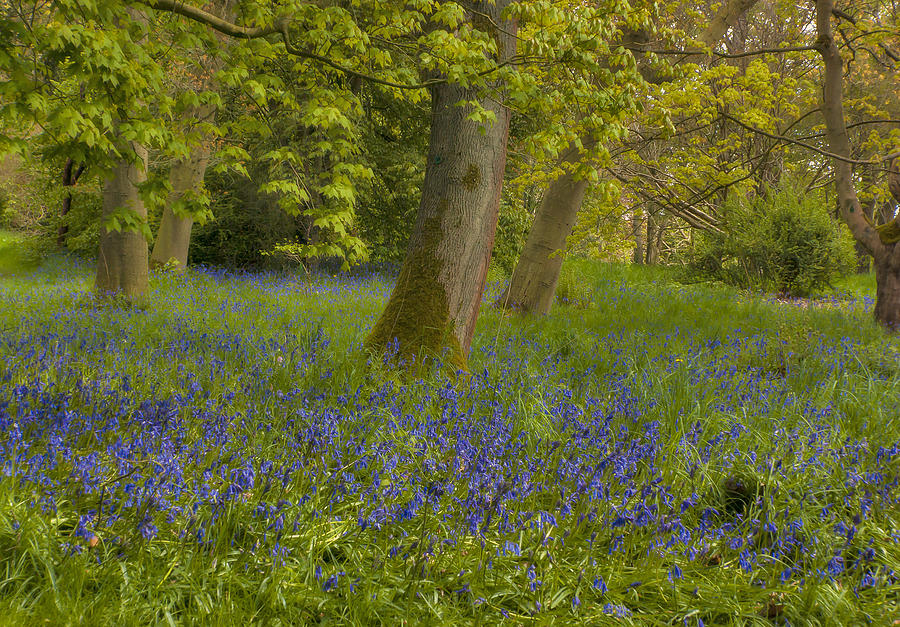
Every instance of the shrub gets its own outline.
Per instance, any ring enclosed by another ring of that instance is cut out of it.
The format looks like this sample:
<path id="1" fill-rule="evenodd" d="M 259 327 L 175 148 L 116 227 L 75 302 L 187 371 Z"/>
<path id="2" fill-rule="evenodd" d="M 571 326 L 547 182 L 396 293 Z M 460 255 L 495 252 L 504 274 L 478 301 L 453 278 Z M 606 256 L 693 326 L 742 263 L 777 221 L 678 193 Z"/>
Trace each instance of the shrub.
<path id="1" fill-rule="evenodd" d="M 205 181 L 212 200 L 211 208 L 214 218 L 205 224 L 193 226 L 189 263 L 231 267 L 264 267 L 272 264 L 274 258 L 265 256 L 264 251 L 271 251 L 277 244 L 287 241 L 305 241 L 306 229 L 301 217 L 291 216 L 278 206 L 274 198 L 258 192 L 258 182 L 241 176 L 208 172 Z"/>
<path id="2" fill-rule="evenodd" d="M 828 285 L 836 277 L 851 271 L 855 263 L 852 238 L 846 228 L 829 214 L 822 199 L 792 185 L 786 185 L 750 201 L 741 197 L 730 200 L 725 207 L 724 234 L 702 234 L 692 252 L 689 268 L 694 273 L 740 287 L 758 289 L 771 289 L 788 296 L 806 296 Z"/>

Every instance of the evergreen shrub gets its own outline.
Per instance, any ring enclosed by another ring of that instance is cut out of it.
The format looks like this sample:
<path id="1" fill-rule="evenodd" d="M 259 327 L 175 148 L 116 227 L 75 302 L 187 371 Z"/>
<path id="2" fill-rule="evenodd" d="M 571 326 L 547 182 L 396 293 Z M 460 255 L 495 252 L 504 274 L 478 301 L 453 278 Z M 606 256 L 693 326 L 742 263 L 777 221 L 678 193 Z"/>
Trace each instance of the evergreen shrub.
<path id="1" fill-rule="evenodd" d="M 845 226 L 829 213 L 821 197 L 806 193 L 796 185 L 785 185 L 752 199 L 734 197 L 725 204 L 723 233 L 704 233 L 695 243 L 688 266 L 690 273 L 742 288 L 772 290 L 787 296 L 798 297 L 807 296 L 829 285 L 834 278 L 851 272 L 856 264 L 852 238 Z"/>

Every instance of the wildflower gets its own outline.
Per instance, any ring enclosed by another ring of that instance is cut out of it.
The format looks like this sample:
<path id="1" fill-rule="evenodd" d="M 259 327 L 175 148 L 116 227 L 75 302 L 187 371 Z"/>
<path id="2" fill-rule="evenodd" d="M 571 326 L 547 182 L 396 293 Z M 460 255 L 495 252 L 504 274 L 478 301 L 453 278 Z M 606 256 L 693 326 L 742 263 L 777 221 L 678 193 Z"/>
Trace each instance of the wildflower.
<path id="1" fill-rule="evenodd" d="M 841 574 L 844 570 L 844 562 L 843 557 L 839 556 L 835 556 L 828 562 L 827 567 L 827 571 L 833 576 L 837 576 Z"/>
<path id="2" fill-rule="evenodd" d="M 156 537 L 158 530 L 156 526 L 148 519 L 146 519 L 139 524 L 138 529 L 140 533 L 145 539 L 150 540 Z"/>
<path id="3" fill-rule="evenodd" d="M 668 579 L 671 583 L 675 580 L 679 580 L 683 578 L 683 573 L 680 567 L 676 563 L 669 571 L 668 575 Z"/>
<path id="4" fill-rule="evenodd" d="M 632 616 L 632 611 L 623 605 L 615 605 L 611 603 L 607 603 L 603 608 L 603 613 L 607 615 L 622 618 L 627 618 Z"/>

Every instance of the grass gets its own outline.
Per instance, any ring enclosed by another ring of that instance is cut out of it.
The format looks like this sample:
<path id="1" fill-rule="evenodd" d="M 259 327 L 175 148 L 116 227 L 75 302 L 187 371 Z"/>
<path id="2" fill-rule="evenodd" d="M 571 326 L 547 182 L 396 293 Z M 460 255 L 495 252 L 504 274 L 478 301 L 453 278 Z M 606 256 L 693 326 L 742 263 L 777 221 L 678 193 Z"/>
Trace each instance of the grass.
<path id="1" fill-rule="evenodd" d="M 362 341 L 391 290 L 385 277 L 307 277 L 194 270 L 186 277 L 156 276 L 143 307 L 100 305 L 87 296 L 91 269 L 53 257 L 39 267 L 23 267 L 0 278 L 0 491 L 0 617 L 14 624 L 395 624 L 878 625 L 899 614 L 900 387 L 897 342 L 875 326 L 861 298 L 832 307 L 805 308 L 714 286 L 676 284 L 661 271 L 583 262 L 567 263 L 570 304 L 542 318 L 507 316 L 485 304 L 470 361 L 472 376 L 403 380 L 365 352 Z"/>
<path id="2" fill-rule="evenodd" d="M 0 276 L 7 276 L 35 270 L 40 264 L 40 257 L 30 240 L 19 234 L 7 231 L 0 230 Z"/>

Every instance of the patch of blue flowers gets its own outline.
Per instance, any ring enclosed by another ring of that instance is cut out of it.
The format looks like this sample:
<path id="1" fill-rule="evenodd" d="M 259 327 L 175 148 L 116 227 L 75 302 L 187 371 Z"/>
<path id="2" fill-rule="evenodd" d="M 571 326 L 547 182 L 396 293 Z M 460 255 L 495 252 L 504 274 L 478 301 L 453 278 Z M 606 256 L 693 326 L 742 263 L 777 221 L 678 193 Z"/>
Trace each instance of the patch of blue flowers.
<path id="1" fill-rule="evenodd" d="M 826 585 L 852 590 L 857 597 L 898 589 L 900 474 L 900 442 L 885 418 L 900 410 L 891 373 L 865 373 L 881 387 L 864 405 L 846 374 L 862 347 L 851 338 L 836 344 L 825 338 L 800 362 L 785 353 L 781 339 L 762 332 L 711 338 L 672 328 L 650 339 L 645 330 L 623 328 L 596 335 L 586 323 L 577 333 L 552 327 L 535 334 L 510 322 L 504 333 L 482 333 L 472 357 L 473 374 L 408 380 L 390 374 L 353 339 L 335 348 L 332 336 L 357 337 L 368 325 L 390 287 L 376 277 L 301 283 L 276 275 L 230 275 L 208 271 L 158 288 L 151 312 L 67 304 L 64 292 L 56 309 L 31 309 L 29 298 L 3 293 L 4 304 L 34 316 L 0 331 L 0 354 L 7 365 L 0 380 L 0 487 L 23 506 L 4 514 L 16 528 L 32 516 L 51 521 L 59 550 L 103 563 L 133 559 L 136 552 L 176 546 L 210 560 L 230 560 L 251 572 L 302 570 L 322 593 L 357 598 L 379 582 L 427 582 L 448 602 L 492 607 L 501 615 L 527 616 L 560 610 L 625 618 L 639 615 L 668 594 L 690 602 L 717 580 L 739 581 L 746 589 L 799 591 Z M 304 318 L 301 305 L 316 303 L 318 314 Z M 803 367 L 816 370 L 815 384 L 803 379 Z"/>

